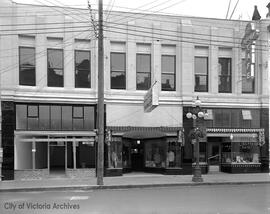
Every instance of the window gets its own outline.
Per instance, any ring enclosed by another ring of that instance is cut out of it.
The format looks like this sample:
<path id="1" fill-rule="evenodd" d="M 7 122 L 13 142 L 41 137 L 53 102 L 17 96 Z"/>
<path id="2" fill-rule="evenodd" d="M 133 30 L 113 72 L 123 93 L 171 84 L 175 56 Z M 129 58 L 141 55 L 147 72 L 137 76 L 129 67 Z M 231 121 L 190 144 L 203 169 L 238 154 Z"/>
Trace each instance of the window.
<path id="1" fill-rule="evenodd" d="M 208 90 L 208 57 L 195 57 L 195 84 L 194 91 L 199 92 L 207 92 Z"/>
<path id="2" fill-rule="evenodd" d="M 162 90 L 165 91 L 175 91 L 175 56 L 165 55 L 164 56 L 163 54 L 161 63 L 162 73 Z"/>
<path id="3" fill-rule="evenodd" d="M 63 87 L 64 83 L 64 77 L 63 79 L 64 74 L 63 63 L 63 50 L 57 49 L 48 49 L 48 63 L 48 76 L 47 83 L 49 87 Z"/>
<path id="4" fill-rule="evenodd" d="M 247 75 L 247 71 L 246 60 L 244 59 L 242 59 L 242 93 L 254 93 L 255 89 L 255 78 L 253 77 L 248 77 Z"/>
<path id="5" fill-rule="evenodd" d="M 111 53 L 111 89 L 126 89 L 126 57 L 125 53 Z"/>
<path id="6" fill-rule="evenodd" d="M 35 64 L 35 49 L 30 47 L 20 47 L 19 50 L 19 84 L 22 85 L 31 86 L 35 86 L 36 84 Z"/>
<path id="7" fill-rule="evenodd" d="M 150 88 L 151 84 L 151 55 L 149 54 L 137 54 L 137 62 L 136 66 L 137 72 L 137 90 L 147 90 Z"/>
<path id="8" fill-rule="evenodd" d="M 90 51 L 77 51 L 79 50 L 75 51 L 75 88 L 90 88 L 91 86 L 91 82 L 90 63 Z"/>
<path id="9" fill-rule="evenodd" d="M 219 58 L 219 92 L 222 93 L 231 93 L 231 58 Z"/>

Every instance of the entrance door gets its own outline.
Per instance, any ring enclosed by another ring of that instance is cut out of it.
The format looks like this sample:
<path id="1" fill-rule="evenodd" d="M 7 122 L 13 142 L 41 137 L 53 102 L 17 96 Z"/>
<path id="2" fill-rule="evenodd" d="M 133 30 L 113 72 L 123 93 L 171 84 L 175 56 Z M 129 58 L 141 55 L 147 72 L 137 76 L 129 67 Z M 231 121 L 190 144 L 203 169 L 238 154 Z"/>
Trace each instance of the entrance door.
<path id="1" fill-rule="evenodd" d="M 144 167 L 144 146 L 142 141 L 140 140 L 135 140 L 132 142 L 131 151 L 131 167 L 133 171 L 143 171 Z"/>
<path id="2" fill-rule="evenodd" d="M 209 171 L 212 172 L 219 172 L 220 170 L 220 143 L 218 142 L 209 142 L 208 151 L 208 157 Z"/>
<path id="3" fill-rule="evenodd" d="M 65 142 L 51 142 L 49 145 L 49 153 L 50 171 L 50 175 L 61 175 L 65 174 L 66 164 L 66 147 Z"/>

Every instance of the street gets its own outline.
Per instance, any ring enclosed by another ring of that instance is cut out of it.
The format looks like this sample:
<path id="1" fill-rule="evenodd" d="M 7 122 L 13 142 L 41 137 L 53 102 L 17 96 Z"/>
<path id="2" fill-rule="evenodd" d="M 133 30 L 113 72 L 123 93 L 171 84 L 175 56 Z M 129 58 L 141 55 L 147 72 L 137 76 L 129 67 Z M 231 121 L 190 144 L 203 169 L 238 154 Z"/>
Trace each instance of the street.
<path id="1" fill-rule="evenodd" d="M 250 184 L 248 185 L 216 185 L 194 186 L 187 186 L 156 188 L 134 189 L 104 190 L 93 190 L 87 191 L 79 190 L 75 191 L 29 192 L 21 192 L 1 193 L 0 199 L 1 205 L 0 214 L 13 213 L 66 213 L 84 213 L 107 214 L 145 213 L 158 214 L 162 213 L 166 214 L 173 213 L 208 213 L 223 214 L 234 213 L 250 213 L 254 214 L 265 213 L 270 213 L 270 184 Z"/>

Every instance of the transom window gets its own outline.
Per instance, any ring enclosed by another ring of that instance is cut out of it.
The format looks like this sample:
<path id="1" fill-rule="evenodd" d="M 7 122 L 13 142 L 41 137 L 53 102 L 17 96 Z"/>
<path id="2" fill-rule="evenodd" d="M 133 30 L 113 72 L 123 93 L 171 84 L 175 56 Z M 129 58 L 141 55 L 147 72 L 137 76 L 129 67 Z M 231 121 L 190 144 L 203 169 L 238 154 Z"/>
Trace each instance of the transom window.
<path id="1" fill-rule="evenodd" d="M 64 77 L 63 58 L 63 50 L 61 49 L 48 49 L 47 57 L 48 69 L 48 77 L 47 81 L 48 87 L 63 87 L 64 85 Z"/>
<path id="2" fill-rule="evenodd" d="M 208 90 L 208 57 L 200 57 L 196 56 L 195 59 L 194 74 L 195 72 L 195 84 L 194 91 L 199 92 L 207 92 Z"/>
<path id="3" fill-rule="evenodd" d="M 35 61 L 35 48 L 29 47 L 19 47 L 19 84 L 22 85 L 31 86 L 35 86 L 36 84 L 36 80 Z"/>
<path id="4" fill-rule="evenodd" d="M 86 51 L 76 50 L 75 53 L 75 88 L 90 88 L 91 86 L 91 82 L 90 63 L 90 51 Z"/>
<path id="5" fill-rule="evenodd" d="M 162 81 L 162 90 L 165 91 L 175 91 L 175 73 L 176 69 L 175 62 L 175 56 L 173 55 L 162 55 L 161 63 Z"/>
<path id="6" fill-rule="evenodd" d="M 137 76 L 136 80 L 137 84 L 136 83 L 137 89 L 138 90 L 147 90 L 150 88 L 151 84 L 151 55 L 149 54 L 137 54 L 136 68 L 137 72 Z"/>
<path id="7" fill-rule="evenodd" d="M 219 76 L 219 92 L 222 93 L 231 93 L 231 58 L 225 58 L 221 57 L 220 59 L 219 57 L 219 70 L 218 68 Z"/>
<path id="8" fill-rule="evenodd" d="M 111 55 L 111 68 L 110 66 L 111 72 L 111 89 L 126 89 L 126 54 L 124 53 L 120 53 L 112 52 Z"/>

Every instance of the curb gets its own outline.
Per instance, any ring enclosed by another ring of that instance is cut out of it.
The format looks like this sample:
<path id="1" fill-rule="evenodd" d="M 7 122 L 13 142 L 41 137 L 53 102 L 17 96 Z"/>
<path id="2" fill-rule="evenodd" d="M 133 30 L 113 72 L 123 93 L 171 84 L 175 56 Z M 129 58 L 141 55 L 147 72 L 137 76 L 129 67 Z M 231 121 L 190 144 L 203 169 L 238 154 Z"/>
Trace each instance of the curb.
<path id="1" fill-rule="evenodd" d="M 156 184 L 138 184 L 116 185 L 106 185 L 102 186 L 92 185 L 79 186 L 53 187 L 40 187 L 18 188 L 14 188 L 0 189 L 1 194 L 2 193 L 7 192 L 26 192 L 45 191 L 63 191 L 82 190 L 87 191 L 91 190 L 95 190 L 122 189 L 148 188 L 163 187 L 190 186 L 188 187 L 195 186 L 203 186 L 218 185 L 216 186 L 225 185 L 235 185 L 256 184 L 270 184 L 270 181 L 245 181 L 247 182 L 239 181 L 231 181 L 229 182 L 208 182 L 196 183 L 192 182 L 182 183 L 178 183 Z"/>

